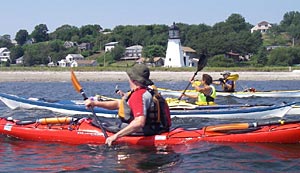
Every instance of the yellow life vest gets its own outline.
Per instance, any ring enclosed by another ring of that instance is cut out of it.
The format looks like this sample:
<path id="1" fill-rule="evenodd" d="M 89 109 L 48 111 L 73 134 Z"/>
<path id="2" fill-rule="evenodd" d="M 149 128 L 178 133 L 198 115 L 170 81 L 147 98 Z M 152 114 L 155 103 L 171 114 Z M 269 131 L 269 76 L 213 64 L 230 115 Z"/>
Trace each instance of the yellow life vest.
<path id="1" fill-rule="evenodd" d="M 214 100 L 216 97 L 216 90 L 214 86 L 212 85 L 209 86 L 212 88 L 212 92 L 211 95 L 206 95 L 202 93 L 199 92 L 198 95 L 198 99 L 195 103 L 198 105 L 216 105 L 216 102 L 215 104 Z"/>

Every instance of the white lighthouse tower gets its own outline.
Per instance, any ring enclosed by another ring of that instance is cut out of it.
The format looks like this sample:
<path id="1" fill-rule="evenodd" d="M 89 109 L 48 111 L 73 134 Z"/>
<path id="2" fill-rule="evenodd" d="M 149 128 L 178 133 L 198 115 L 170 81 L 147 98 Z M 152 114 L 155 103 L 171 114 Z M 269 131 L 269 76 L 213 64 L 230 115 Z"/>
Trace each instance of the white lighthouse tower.
<path id="1" fill-rule="evenodd" d="M 183 57 L 183 53 L 180 40 L 179 29 L 175 24 L 175 21 L 172 26 L 169 29 L 169 35 L 167 48 L 165 61 L 164 66 L 167 67 L 181 67 L 185 66 L 184 64 Z"/>

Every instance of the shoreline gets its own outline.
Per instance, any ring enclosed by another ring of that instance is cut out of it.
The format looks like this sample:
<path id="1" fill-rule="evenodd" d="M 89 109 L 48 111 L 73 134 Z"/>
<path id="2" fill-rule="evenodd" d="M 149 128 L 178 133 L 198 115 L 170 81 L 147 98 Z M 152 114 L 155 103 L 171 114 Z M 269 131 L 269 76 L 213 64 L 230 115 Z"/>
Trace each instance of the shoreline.
<path id="1" fill-rule="evenodd" d="M 55 71 L 57 72 L 49 71 L 0 71 L 0 82 L 68 82 L 71 80 L 71 76 L 70 72 L 66 71 Z M 239 80 L 267 81 L 274 80 L 300 80 L 300 70 L 289 72 L 232 72 L 232 74 L 239 74 Z M 76 75 L 79 81 L 93 81 L 98 82 L 102 81 L 106 82 L 111 81 L 127 81 L 128 79 L 126 72 L 108 71 L 104 71 L 98 72 L 75 72 Z M 190 79 L 194 74 L 194 72 L 165 72 L 152 71 L 150 77 L 151 80 L 156 81 L 186 81 Z M 215 80 L 221 78 L 220 72 L 211 72 L 199 71 L 197 74 L 196 79 L 200 79 L 202 74 L 205 73 L 210 74 Z"/>

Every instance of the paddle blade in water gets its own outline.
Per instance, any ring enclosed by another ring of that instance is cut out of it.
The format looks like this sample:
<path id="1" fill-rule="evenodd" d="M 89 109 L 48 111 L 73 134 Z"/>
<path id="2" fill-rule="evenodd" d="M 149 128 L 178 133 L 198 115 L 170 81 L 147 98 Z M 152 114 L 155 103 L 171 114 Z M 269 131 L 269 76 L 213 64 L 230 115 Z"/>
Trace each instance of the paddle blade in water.
<path id="1" fill-rule="evenodd" d="M 79 81 L 77 79 L 75 74 L 73 70 L 71 68 L 71 80 L 74 87 L 77 92 L 81 93 L 82 97 L 83 95 L 84 100 L 88 99 L 88 98 L 85 93 L 83 89 L 80 85 Z M 102 131 L 106 139 L 108 136 L 107 134 L 106 131 L 102 125 L 101 121 L 100 120 L 95 113 L 93 108 L 91 106 L 91 110 L 95 120 L 96 120 L 97 125 L 98 124 Z"/>

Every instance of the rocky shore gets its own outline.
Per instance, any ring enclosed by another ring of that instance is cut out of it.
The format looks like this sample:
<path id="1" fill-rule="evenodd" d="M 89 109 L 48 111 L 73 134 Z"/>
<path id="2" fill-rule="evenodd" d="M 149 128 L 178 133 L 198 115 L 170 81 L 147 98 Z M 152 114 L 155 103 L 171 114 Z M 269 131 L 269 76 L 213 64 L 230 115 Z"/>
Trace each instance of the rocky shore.
<path id="1" fill-rule="evenodd" d="M 63 72 L 37 71 L 39 72 L 33 71 L 17 71 L 13 72 L 9 71 L 0 71 L 0 82 L 14 82 L 18 81 L 25 82 L 70 82 L 70 72 Z M 239 74 L 239 80 L 252 80 L 256 81 L 265 80 L 300 80 L 300 71 L 294 71 L 290 72 L 232 72 L 232 74 Z M 75 72 L 76 75 L 79 81 L 126 81 L 128 78 L 125 72 Z M 185 81 L 190 79 L 194 74 L 194 72 L 159 72 L 155 71 L 151 73 L 150 78 L 154 81 Z M 199 71 L 196 78 L 200 80 L 202 73 L 207 73 L 211 75 L 215 79 L 219 79 L 221 76 L 219 72 L 211 72 Z"/>

